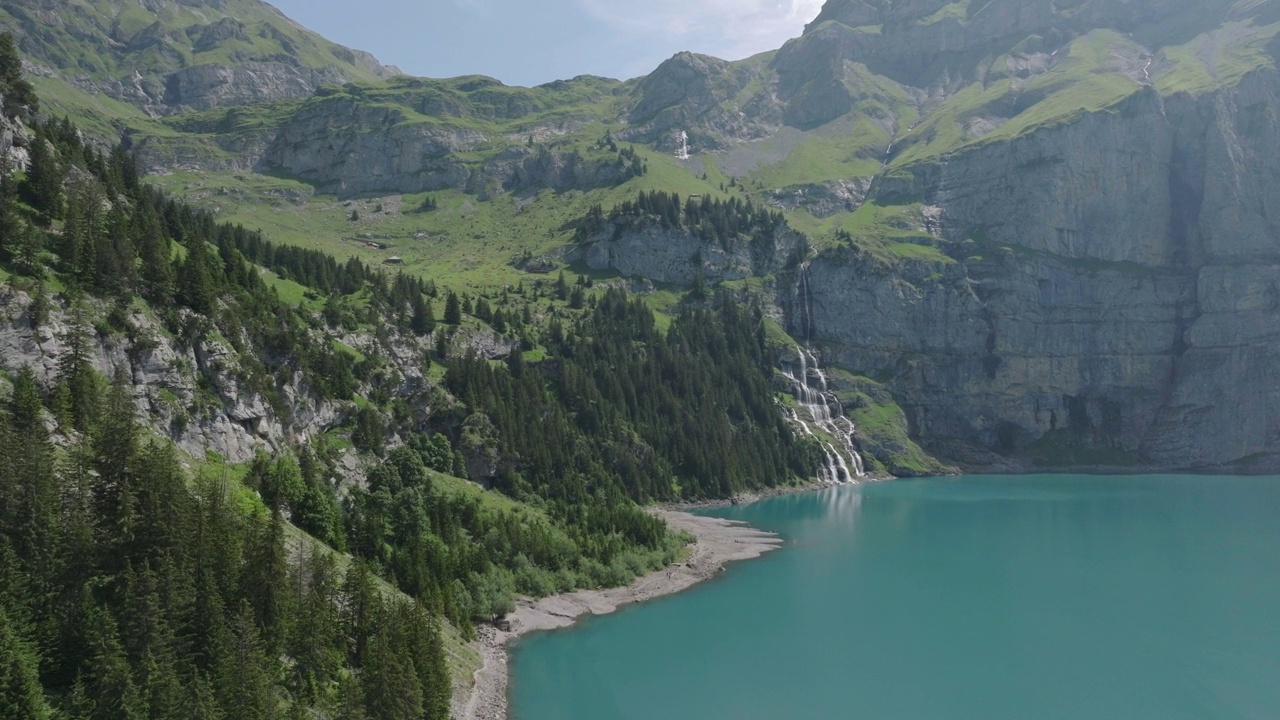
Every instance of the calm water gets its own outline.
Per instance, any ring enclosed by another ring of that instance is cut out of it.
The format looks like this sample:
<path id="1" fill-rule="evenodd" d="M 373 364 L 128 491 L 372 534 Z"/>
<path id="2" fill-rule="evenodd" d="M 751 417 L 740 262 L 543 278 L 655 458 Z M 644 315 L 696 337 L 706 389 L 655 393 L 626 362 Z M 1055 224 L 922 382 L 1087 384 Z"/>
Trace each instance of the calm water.
<path id="1" fill-rule="evenodd" d="M 910 481 L 781 498 L 714 513 L 782 533 L 787 549 L 730 568 L 723 577 L 683 594 L 583 623 L 573 630 L 528 637 L 516 647 L 512 661 L 512 706 L 516 720 L 851 719 L 888 720 L 1173 720 L 1280 719 L 1280 478 L 1143 477 L 1119 478 L 1057 476 Z"/>

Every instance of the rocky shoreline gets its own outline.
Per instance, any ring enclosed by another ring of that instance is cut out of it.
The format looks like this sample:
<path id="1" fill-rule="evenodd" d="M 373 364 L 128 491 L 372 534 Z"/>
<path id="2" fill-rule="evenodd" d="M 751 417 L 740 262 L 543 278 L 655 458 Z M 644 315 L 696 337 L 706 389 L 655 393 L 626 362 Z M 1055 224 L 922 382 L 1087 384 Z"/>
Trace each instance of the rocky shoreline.
<path id="1" fill-rule="evenodd" d="M 698 516 L 674 509 L 654 510 L 675 531 L 687 532 L 695 538 L 686 561 L 637 579 L 630 586 L 603 590 L 587 590 L 544 598 L 536 601 L 520 600 L 517 609 L 496 626 L 479 627 L 474 645 L 484 661 L 482 667 L 474 673 L 471 687 L 454 697 L 453 716 L 459 720 L 505 720 L 507 713 L 508 660 L 507 647 L 524 634 L 572 626 L 580 616 L 609 614 L 626 605 L 676 593 L 717 575 L 728 563 L 757 557 L 782 546 L 782 540 L 773 534 L 723 519 Z"/>

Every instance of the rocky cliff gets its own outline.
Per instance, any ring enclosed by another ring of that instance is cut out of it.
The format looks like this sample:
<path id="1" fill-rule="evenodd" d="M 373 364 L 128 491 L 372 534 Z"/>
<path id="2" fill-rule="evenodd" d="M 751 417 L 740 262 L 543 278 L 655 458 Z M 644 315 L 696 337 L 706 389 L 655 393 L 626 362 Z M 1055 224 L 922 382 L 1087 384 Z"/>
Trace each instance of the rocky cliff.
<path id="1" fill-rule="evenodd" d="M 889 127 L 885 164 L 871 175 L 770 192 L 773 203 L 823 217 L 860 207 L 917 218 L 901 256 L 891 261 L 868 250 L 902 235 L 901 229 L 842 222 L 853 234 L 824 248 L 800 268 L 779 273 L 776 300 L 793 335 L 823 348 L 826 362 L 886 381 L 908 416 L 914 437 L 972 467 L 1078 466 L 1255 471 L 1280 467 L 1280 383 L 1275 381 L 1280 338 L 1280 230 L 1271 222 L 1280 193 L 1270 160 L 1279 141 L 1280 75 L 1274 68 L 1275 9 L 1264 5 L 1185 3 L 989 3 L 973 14 L 967 4 L 832 2 L 804 35 L 771 59 L 773 110 L 754 119 L 805 128 L 885 101 L 850 82 L 852 62 L 909 84 L 903 95 L 919 114 L 910 127 Z M 666 236 L 636 236 L 593 246 L 586 256 L 593 265 L 656 279 L 686 283 L 704 258 L 694 247 Z M 653 105 L 681 123 L 709 122 L 732 134 L 736 128 L 713 117 L 740 82 L 709 60 L 681 56 L 659 71 L 675 77 L 697 71 L 723 75 L 723 85 L 696 78 L 683 98 L 641 83 L 634 117 Z M 831 208 L 831 188 L 849 191 Z M 1187 43 L 1177 47 L 1147 47 L 1142 42 Z"/>
<path id="2" fill-rule="evenodd" d="M 687 227 L 663 227 L 659 222 L 645 222 L 623 226 L 611 224 L 587 239 L 569 256 L 571 260 L 581 259 L 593 270 L 613 270 L 630 277 L 642 277 L 655 282 L 688 286 L 697 283 L 715 283 L 771 274 L 781 269 L 807 247 L 805 237 L 783 223 L 753 237 L 739 236 L 716 242 L 706 240 Z"/>
<path id="3" fill-rule="evenodd" d="M 0 384 L 30 366 L 42 388 L 53 388 L 70 351 L 73 334 L 80 328 L 87 334 L 88 361 L 101 378 L 108 381 L 121 371 L 130 379 L 138 412 L 155 431 L 198 459 L 212 455 L 227 463 L 245 463 L 260 451 L 274 452 L 310 442 L 332 430 L 349 424 L 357 408 L 353 402 L 325 400 L 315 394 L 302 373 L 295 373 L 269 397 L 250 379 L 252 363 L 236 346 L 249 347 L 242 337 L 237 343 L 198 329 L 211 326 L 208 319 L 180 310 L 182 326 L 193 329 L 190 337 L 174 336 L 151 311 L 140 303 L 127 311 L 102 308 L 75 308 L 43 299 L 35 301 L 32 293 L 8 283 L 0 283 Z M 313 329 L 311 342 L 334 343 L 376 354 L 384 363 L 383 378 L 398 396 L 411 401 L 418 421 L 436 414 L 436 422 L 444 422 L 457 402 L 424 375 L 420 360 L 435 338 L 418 338 L 394 332 L 379 334 Z M 511 352 L 514 343 L 488 330 L 473 328 L 450 337 L 449 347 L 484 357 L 503 357 Z M 361 478 L 354 451 L 347 451 L 343 471 Z"/>
<path id="4" fill-rule="evenodd" d="M 907 263 L 889 271 L 861 261 L 848 249 L 823 252 L 805 269 L 808 296 L 788 304 L 793 323 L 804 324 L 842 365 L 870 375 L 889 375 L 918 436 L 955 448 L 953 441 L 1016 454 L 1056 440 L 1115 451 L 1112 462 L 1164 468 L 1274 468 L 1280 444 L 1280 391 L 1275 372 L 1280 339 L 1280 239 L 1270 221 L 1280 188 L 1266 158 L 1277 141 L 1275 119 L 1280 111 L 1280 74 L 1264 69 L 1214 93 L 1164 96 L 1146 89 L 1101 112 L 913 167 L 908 179 L 884 178 L 873 195 L 924 202 L 939 220 L 935 233 L 955 260 L 936 264 Z"/>
<path id="5" fill-rule="evenodd" d="M 154 116 L 276 99 L 306 97 L 325 84 L 389 78 L 400 73 L 396 68 L 383 66 L 370 54 L 336 45 L 298 26 L 270 5 L 254 0 L 91 0 L 69 4 L 53 0 L 5 0 L 0 3 L 0 30 L 13 32 L 25 56 L 44 75 L 59 78 L 82 90 L 124 101 Z"/>

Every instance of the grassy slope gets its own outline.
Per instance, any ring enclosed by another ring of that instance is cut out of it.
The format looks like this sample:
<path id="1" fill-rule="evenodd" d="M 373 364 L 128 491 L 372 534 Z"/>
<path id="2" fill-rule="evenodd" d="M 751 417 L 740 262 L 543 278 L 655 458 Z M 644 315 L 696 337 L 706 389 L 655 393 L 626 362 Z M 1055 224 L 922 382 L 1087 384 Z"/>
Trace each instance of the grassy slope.
<path id="1" fill-rule="evenodd" d="M 61 25 L 44 24 L 26 12 L 27 3 L 16 0 L 4 0 L 0 2 L 0 27 L 15 30 L 25 52 L 35 61 L 76 76 L 85 75 L 95 79 L 124 78 L 136 70 L 146 75 L 202 64 L 227 64 L 286 56 L 301 65 L 313 68 L 338 67 L 353 80 L 373 80 L 376 76 L 353 60 L 349 51 L 292 22 L 273 7 L 258 0 L 226 0 L 220 3 L 187 4 L 180 2 L 163 3 L 155 13 L 133 0 L 69 0 L 58 11 Z M 243 38 L 228 38 L 207 47 L 199 46 L 200 29 L 187 33 L 190 28 L 212 24 L 229 17 L 245 25 Z M 165 36 L 165 43 L 147 42 L 147 38 Z"/>

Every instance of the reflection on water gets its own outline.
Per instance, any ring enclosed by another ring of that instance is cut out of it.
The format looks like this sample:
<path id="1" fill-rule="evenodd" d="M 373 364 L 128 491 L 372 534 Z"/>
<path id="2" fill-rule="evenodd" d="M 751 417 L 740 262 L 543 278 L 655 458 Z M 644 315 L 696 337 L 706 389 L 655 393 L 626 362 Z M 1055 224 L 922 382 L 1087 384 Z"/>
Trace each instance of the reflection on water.
<path id="1" fill-rule="evenodd" d="M 927 480 L 831 489 L 712 512 L 781 533 L 785 549 L 731 568 L 723 577 L 690 592 L 520 643 L 513 657 L 513 706 L 517 720 L 844 718 L 998 720 L 1276 720 L 1280 713 L 1280 478 L 1030 476 Z"/>

